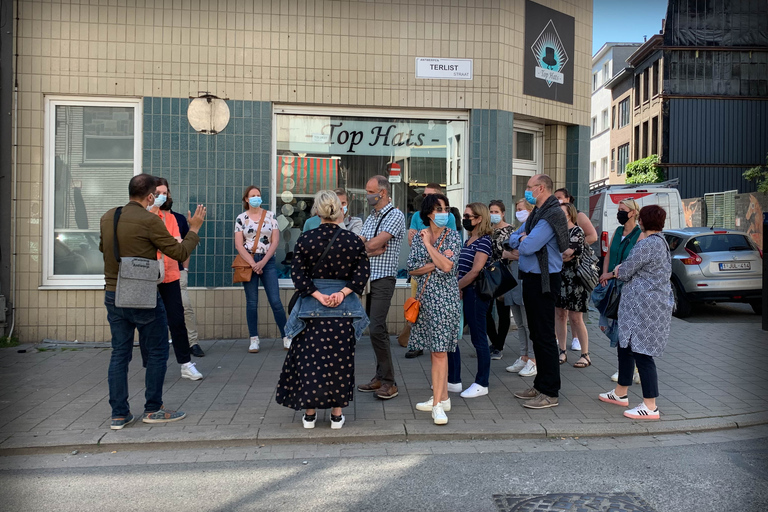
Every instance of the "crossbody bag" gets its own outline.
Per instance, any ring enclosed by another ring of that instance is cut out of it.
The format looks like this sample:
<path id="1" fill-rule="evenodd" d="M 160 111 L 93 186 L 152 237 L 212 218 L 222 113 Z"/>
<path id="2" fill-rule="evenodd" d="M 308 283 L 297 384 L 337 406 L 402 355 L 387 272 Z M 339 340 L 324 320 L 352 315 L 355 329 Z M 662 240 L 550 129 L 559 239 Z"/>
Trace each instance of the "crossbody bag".
<path id="1" fill-rule="evenodd" d="M 114 222 L 113 249 L 115 258 L 118 263 L 118 272 L 115 296 L 115 306 L 123 308 L 154 309 L 157 305 L 157 285 L 164 280 L 164 265 L 162 260 L 137 257 L 120 257 L 119 244 L 117 233 L 118 222 L 123 208 L 119 207 L 115 211 Z"/>

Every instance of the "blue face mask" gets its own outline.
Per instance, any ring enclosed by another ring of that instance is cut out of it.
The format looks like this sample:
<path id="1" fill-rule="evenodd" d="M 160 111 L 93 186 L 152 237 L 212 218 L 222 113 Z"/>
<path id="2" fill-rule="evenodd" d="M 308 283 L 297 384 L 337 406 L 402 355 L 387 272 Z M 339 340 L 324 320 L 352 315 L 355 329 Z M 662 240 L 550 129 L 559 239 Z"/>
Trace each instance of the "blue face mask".
<path id="1" fill-rule="evenodd" d="M 262 198 L 258 196 L 253 196 L 248 199 L 249 205 L 253 208 L 259 208 L 262 203 Z"/>
<path id="2" fill-rule="evenodd" d="M 164 205 L 167 199 L 167 195 L 163 194 L 162 194 L 155 196 L 155 200 L 153 206 L 154 207 L 160 207 Z"/>
<path id="3" fill-rule="evenodd" d="M 490 214 L 490 219 L 492 224 L 497 224 L 501 222 L 502 218 L 503 217 L 499 214 Z"/>
<path id="4" fill-rule="evenodd" d="M 536 199 L 533 195 L 532 191 L 526 189 L 525 194 L 525 198 L 528 203 L 532 205 L 536 205 Z"/>
<path id="5" fill-rule="evenodd" d="M 343 206 L 343 213 L 346 215 L 348 211 L 348 206 L 344 205 L 346 206 Z"/>
<path id="6" fill-rule="evenodd" d="M 434 222 L 436 226 L 441 227 L 441 228 L 446 226 L 449 220 L 449 217 L 450 213 L 441 213 L 437 212 L 439 213 L 435 213 Z"/>

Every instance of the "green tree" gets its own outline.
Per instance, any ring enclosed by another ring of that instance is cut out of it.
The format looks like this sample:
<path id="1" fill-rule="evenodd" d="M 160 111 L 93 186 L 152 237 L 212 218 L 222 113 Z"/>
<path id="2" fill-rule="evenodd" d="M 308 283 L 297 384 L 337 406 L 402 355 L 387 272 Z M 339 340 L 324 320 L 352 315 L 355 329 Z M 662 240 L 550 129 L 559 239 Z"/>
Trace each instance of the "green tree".
<path id="1" fill-rule="evenodd" d="M 757 185 L 758 191 L 764 193 L 768 193 L 768 153 L 766 156 L 766 165 L 757 166 L 748 170 L 743 173 L 743 177 L 747 180 L 752 181 L 756 181 Z"/>
<path id="2" fill-rule="evenodd" d="M 628 163 L 626 167 L 626 175 L 627 173 L 626 183 L 631 184 L 635 184 L 656 183 L 664 181 L 664 172 L 662 168 L 658 166 L 659 160 L 658 155 L 654 154 L 644 158 Z"/>

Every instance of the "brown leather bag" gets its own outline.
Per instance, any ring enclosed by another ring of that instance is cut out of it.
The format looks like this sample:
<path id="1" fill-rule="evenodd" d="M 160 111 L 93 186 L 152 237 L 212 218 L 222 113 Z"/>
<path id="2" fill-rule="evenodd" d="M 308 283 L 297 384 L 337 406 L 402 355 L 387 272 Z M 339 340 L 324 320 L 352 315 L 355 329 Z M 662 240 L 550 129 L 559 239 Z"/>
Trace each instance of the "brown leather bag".
<path id="1" fill-rule="evenodd" d="M 248 282 L 251 280 L 253 271 L 251 266 L 238 252 L 231 266 L 234 270 L 233 283 Z M 258 246 L 258 242 L 266 214 L 266 210 L 263 210 L 254 241 L 254 244 L 251 253 L 253 255 Z"/>
<path id="2" fill-rule="evenodd" d="M 425 290 L 432 273 L 431 271 L 428 275 L 420 294 L 418 298 L 408 298 L 404 304 L 404 315 L 406 321 L 412 324 L 416 323 L 419 313 L 421 304 L 420 299 Z M 437 249 L 439 251 L 447 235 L 447 229 L 446 227 Z"/>

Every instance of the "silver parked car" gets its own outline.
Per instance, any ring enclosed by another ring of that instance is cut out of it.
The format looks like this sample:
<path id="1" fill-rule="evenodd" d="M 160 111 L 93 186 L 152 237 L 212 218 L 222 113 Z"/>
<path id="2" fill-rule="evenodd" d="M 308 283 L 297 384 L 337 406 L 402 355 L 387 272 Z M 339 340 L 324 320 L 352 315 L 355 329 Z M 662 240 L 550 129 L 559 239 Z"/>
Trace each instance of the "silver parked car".
<path id="1" fill-rule="evenodd" d="M 762 312 L 762 262 L 763 254 L 747 234 L 739 231 L 717 228 L 698 227 L 666 230 L 663 233 L 670 247 L 672 258 L 672 283 L 675 294 L 676 308 L 675 315 L 682 318 L 690 315 L 693 302 L 738 302 L 749 303 L 757 315 Z"/>

